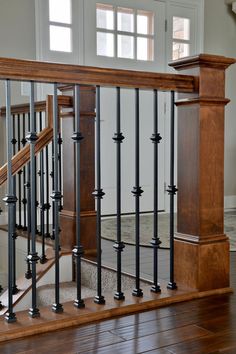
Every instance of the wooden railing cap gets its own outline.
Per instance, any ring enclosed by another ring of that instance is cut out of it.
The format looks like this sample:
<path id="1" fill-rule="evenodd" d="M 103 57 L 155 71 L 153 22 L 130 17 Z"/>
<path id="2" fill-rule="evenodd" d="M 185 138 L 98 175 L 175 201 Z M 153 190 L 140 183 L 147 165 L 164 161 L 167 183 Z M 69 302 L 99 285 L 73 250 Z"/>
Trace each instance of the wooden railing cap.
<path id="1" fill-rule="evenodd" d="M 226 69 L 231 65 L 236 63 L 236 59 L 234 58 L 230 58 L 223 56 L 214 55 L 208 54 L 199 54 L 199 55 L 187 57 L 173 61 L 168 65 L 170 66 L 177 70 L 186 70 L 190 68 L 199 67 L 205 67 L 216 68 L 225 70 Z"/>
<path id="2" fill-rule="evenodd" d="M 127 70 L 122 70 L 106 68 L 54 63 L 34 61 L 30 60 L 21 60 L 9 58 L 0 58 L 0 79 L 18 80 L 56 83 L 69 84 L 94 85 L 108 86 L 117 86 L 130 88 L 153 89 L 159 89 L 164 91 L 173 90 L 181 92 L 196 92 L 198 89 L 196 77 L 187 75 L 171 74 L 150 72 Z"/>

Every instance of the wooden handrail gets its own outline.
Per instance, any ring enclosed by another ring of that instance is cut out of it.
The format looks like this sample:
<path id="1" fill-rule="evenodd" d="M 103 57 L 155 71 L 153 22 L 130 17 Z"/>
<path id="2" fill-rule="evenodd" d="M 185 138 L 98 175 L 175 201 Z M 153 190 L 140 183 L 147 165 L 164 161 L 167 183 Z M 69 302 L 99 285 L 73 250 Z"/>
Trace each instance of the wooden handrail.
<path id="1" fill-rule="evenodd" d="M 0 79 L 6 79 L 43 82 L 52 83 L 57 82 L 67 84 L 76 84 L 110 86 L 116 87 L 117 86 L 131 88 L 151 89 L 170 90 L 181 92 L 198 92 L 198 78 L 195 76 L 174 74 L 170 74 L 124 70 L 81 66 L 77 65 L 73 65 L 34 61 L 13 59 L 11 58 L 0 58 Z"/>
<path id="2" fill-rule="evenodd" d="M 48 126 L 41 131 L 38 135 L 38 139 L 35 145 L 35 154 L 37 154 L 46 146 L 51 142 L 53 138 L 52 117 L 53 112 L 52 107 L 53 104 L 52 99 L 53 97 L 49 95 L 46 101 L 41 101 L 34 104 L 37 108 L 36 111 L 46 111 L 47 118 L 48 122 Z M 12 173 L 15 174 L 24 166 L 30 161 L 30 146 L 26 145 L 25 147 L 21 149 L 18 153 L 13 156 L 12 161 Z M 60 115 L 60 110 L 62 107 L 65 108 L 72 107 L 73 102 L 72 97 L 66 96 L 58 96 L 59 117 L 64 117 Z M 29 112 L 29 104 L 22 104 L 22 105 L 11 106 L 11 113 L 15 112 L 16 114 Z M 6 182 L 7 178 L 7 164 L 4 164 L 0 169 L 0 186 Z M 1 113 L 4 117 L 5 112 L 5 108 L 1 109 Z M 19 111 L 16 110 L 19 109 Z"/>
<path id="3" fill-rule="evenodd" d="M 12 105 L 11 108 L 11 114 L 20 114 L 29 113 L 30 111 L 30 107 L 29 103 L 23 103 L 25 104 Z M 60 95 L 59 97 L 58 95 L 58 106 L 61 107 L 65 108 L 68 107 L 73 107 L 73 104 L 72 97 Z M 35 102 L 34 107 L 35 112 L 41 112 L 46 111 L 46 109 L 47 101 L 43 100 L 45 101 L 39 101 Z M 3 116 L 3 118 L 6 114 L 6 107 L 1 107 L 0 112 L 0 116 Z"/>

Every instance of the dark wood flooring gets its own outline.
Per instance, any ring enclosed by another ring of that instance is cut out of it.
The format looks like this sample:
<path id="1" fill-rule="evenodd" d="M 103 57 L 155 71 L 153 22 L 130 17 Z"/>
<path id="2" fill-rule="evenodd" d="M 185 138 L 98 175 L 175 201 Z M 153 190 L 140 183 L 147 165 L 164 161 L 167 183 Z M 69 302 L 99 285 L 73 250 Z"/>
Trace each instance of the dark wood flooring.
<path id="1" fill-rule="evenodd" d="M 0 345 L 0 354 L 34 354 L 46 354 L 104 353 L 113 354 L 118 353 L 127 354 L 140 353 L 157 354 L 184 353 L 188 354 L 219 353 L 236 354 L 236 294 L 218 296 L 177 304 L 167 307 L 106 321 L 99 323 L 31 337 L 26 339 L 9 342 Z M 231 270 L 232 286 L 236 289 L 236 252 L 231 252 Z"/>

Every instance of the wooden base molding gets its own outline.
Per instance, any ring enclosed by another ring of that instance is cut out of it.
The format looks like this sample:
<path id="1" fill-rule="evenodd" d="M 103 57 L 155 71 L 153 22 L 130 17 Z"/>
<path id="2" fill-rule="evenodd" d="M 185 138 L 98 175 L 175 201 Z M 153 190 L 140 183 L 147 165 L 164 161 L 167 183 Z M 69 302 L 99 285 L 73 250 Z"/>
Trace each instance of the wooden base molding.
<path id="1" fill-rule="evenodd" d="M 175 265 L 175 280 L 178 285 L 183 284 L 199 291 L 206 291 L 212 289 L 224 288 L 229 286 L 229 241 L 226 237 L 217 241 L 210 240 L 200 243 L 192 242 L 192 240 L 187 240 L 188 234 L 184 239 L 182 234 L 182 239 L 175 239 L 174 243 Z"/>
<path id="2" fill-rule="evenodd" d="M 33 319 L 28 316 L 28 311 L 24 311 L 17 313 L 17 323 L 7 324 L 4 318 L 0 318 L 0 342 L 22 338 L 29 336 L 53 331 L 74 326 L 85 324 L 90 324 L 97 321 L 114 318 L 118 316 L 127 315 L 147 310 L 155 309 L 161 307 L 180 302 L 192 300 L 214 295 L 219 295 L 232 292 L 231 288 L 218 289 L 204 292 L 198 292 L 191 290 L 187 290 L 181 287 L 177 290 L 166 290 L 167 282 L 161 282 L 162 288 L 162 292 L 158 294 L 150 293 L 150 287 L 143 288 L 144 295 L 141 299 L 128 294 L 124 301 L 118 301 L 113 299 L 113 294 L 106 294 L 106 305 L 101 305 L 95 304 L 93 298 L 85 299 L 85 308 L 81 309 L 76 309 L 72 302 L 64 303 L 64 313 L 58 314 L 51 311 L 51 307 L 45 307 L 40 310 L 41 316 Z"/>

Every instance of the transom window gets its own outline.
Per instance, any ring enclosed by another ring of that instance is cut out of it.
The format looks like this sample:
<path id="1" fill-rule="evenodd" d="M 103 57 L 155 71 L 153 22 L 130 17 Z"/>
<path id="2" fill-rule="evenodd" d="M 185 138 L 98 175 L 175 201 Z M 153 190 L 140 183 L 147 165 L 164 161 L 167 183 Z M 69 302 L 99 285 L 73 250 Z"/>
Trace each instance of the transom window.
<path id="1" fill-rule="evenodd" d="M 98 56 L 103 56 L 107 57 L 142 60 L 147 61 L 154 61 L 154 13 L 150 11 L 122 7 L 118 7 L 108 4 L 96 3 L 96 52 Z"/>

